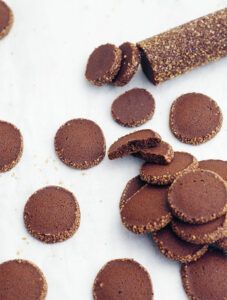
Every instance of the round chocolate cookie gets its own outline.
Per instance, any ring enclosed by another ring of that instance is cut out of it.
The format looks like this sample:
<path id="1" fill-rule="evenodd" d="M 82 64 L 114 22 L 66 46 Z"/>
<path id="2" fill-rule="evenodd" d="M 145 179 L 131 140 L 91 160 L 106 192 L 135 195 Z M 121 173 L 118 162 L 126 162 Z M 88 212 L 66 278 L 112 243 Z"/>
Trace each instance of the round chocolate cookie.
<path id="1" fill-rule="evenodd" d="M 221 252 L 215 251 L 208 251 L 202 258 L 195 262 L 188 264 L 182 265 L 181 272 L 182 279 L 184 288 L 190 300 L 223 300 L 227 299 L 227 282 L 226 278 L 227 270 L 227 256 L 224 256 Z"/>
<path id="2" fill-rule="evenodd" d="M 167 226 L 167 227 L 157 232 L 153 233 L 153 239 L 157 245 L 162 254 L 166 256 L 167 258 L 178 261 L 182 263 L 187 263 L 198 260 L 201 256 L 205 254 L 208 249 L 208 245 L 195 245 L 182 240 L 178 237 L 175 235 L 170 226 Z"/>
<path id="3" fill-rule="evenodd" d="M 76 199 L 72 193 L 65 189 L 60 187 L 54 186 L 49 186 L 39 190 L 32 195 L 27 202 L 24 209 L 24 222 L 27 229 L 30 234 L 34 237 L 44 242 L 49 243 L 54 243 L 63 241 L 71 237 L 75 233 L 79 226 L 80 222 L 80 212 L 79 205 Z"/>
<path id="4" fill-rule="evenodd" d="M 0 39 L 6 36 L 9 32 L 12 26 L 13 22 L 13 15 L 12 11 L 6 3 L 0 0 Z"/>
<path id="5" fill-rule="evenodd" d="M 11 169 L 17 164 L 21 157 L 23 149 L 23 141 L 22 136 L 19 130 L 12 124 L 4 121 L 0 121 L 0 172 L 5 172 Z"/>
<path id="6" fill-rule="evenodd" d="M 120 210 L 123 206 L 131 196 L 132 196 L 146 184 L 145 182 L 141 180 L 139 176 L 137 176 L 129 180 L 124 189 L 121 197 L 119 206 L 120 208 Z"/>
<path id="7" fill-rule="evenodd" d="M 131 259 L 117 259 L 109 262 L 99 271 L 95 280 L 93 287 L 93 294 L 94 300 L 105 300 L 109 299 L 128 300 L 153 300 L 153 290 L 151 280 L 149 275 L 145 268 L 135 261 Z"/>
<path id="8" fill-rule="evenodd" d="M 30 262 L 25 260 L 18 260 L 5 261 L 4 263 L 0 264 L 0 299 L 5 300 L 45 300 L 47 293 L 47 283 L 43 274 L 41 270 L 37 266 Z"/>
<path id="9" fill-rule="evenodd" d="M 143 164 L 141 169 L 140 174 L 141 179 L 149 183 L 159 185 L 168 185 L 172 183 L 176 178 L 184 173 L 194 169 L 198 167 L 198 163 L 195 157 L 188 153 L 184 152 L 174 152 L 174 157 L 171 163 L 167 165 L 154 165 L 153 163 L 149 163 L 147 162 Z"/>
<path id="10" fill-rule="evenodd" d="M 114 86 L 123 86 L 127 84 L 132 78 L 136 72 L 139 66 L 140 60 L 140 54 L 138 49 L 136 45 L 132 43 L 128 42 L 124 42 L 119 48 L 122 52 L 122 60 L 120 69 L 113 81 Z"/>
<path id="11" fill-rule="evenodd" d="M 227 254 L 227 237 L 224 238 L 220 240 L 219 241 L 218 240 L 216 244 L 217 248 L 218 248 L 223 251 L 223 252 Z M 227 234 L 225 235 L 227 236 Z"/>
<path id="12" fill-rule="evenodd" d="M 155 102 L 153 96 L 149 92 L 144 89 L 135 88 L 128 91 L 121 95 L 113 102 L 111 111 L 113 119 L 118 123 L 124 126 L 129 127 L 134 127 L 139 126 L 143 124 L 147 121 L 152 118 L 155 108 Z"/>
<path id="13" fill-rule="evenodd" d="M 162 142 L 155 147 L 150 148 L 141 150 L 137 153 L 133 154 L 133 155 L 146 161 L 154 164 L 165 165 L 171 163 L 174 157 L 174 152 L 172 146 L 167 143 L 162 141 Z"/>
<path id="14" fill-rule="evenodd" d="M 148 129 L 143 129 L 145 130 L 139 130 L 126 135 L 120 138 L 110 146 L 108 153 L 108 155 L 109 159 L 113 160 L 114 159 L 123 157 L 139 151 L 145 148 L 155 147 L 161 142 L 161 138 L 160 135 L 152 130 Z"/>
<path id="15" fill-rule="evenodd" d="M 167 204 L 167 199 L 168 187 L 157 187 L 145 185 L 129 198 L 121 207 L 120 213 L 122 222 L 127 229 L 135 233 L 140 234 L 152 232 L 159 230 L 164 227 L 171 222 L 172 217 L 169 208 Z"/>
<path id="16" fill-rule="evenodd" d="M 85 75 L 88 81 L 89 81 L 93 84 L 99 86 L 112 82 L 115 77 L 117 74 L 120 68 L 122 57 L 122 52 L 119 48 L 114 45 L 110 44 L 106 44 L 100 46 L 93 51 L 88 60 Z"/>
<path id="17" fill-rule="evenodd" d="M 198 169 L 186 173 L 178 177 L 174 182 L 169 189 L 168 198 L 168 202 L 172 211 L 177 217 L 186 222 L 194 224 L 202 224 L 216 219 L 226 214 L 227 210 L 227 189 L 226 185 L 224 181 L 220 176 L 213 172 L 205 170 Z"/>
<path id="18" fill-rule="evenodd" d="M 213 243 L 227 235 L 226 225 L 227 227 L 227 218 L 225 215 L 217 219 L 204 224 L 191 224 L 183 222 L 177 219 L 173 219 L 172 223 L 171 224 L 173 230 L 177 236 L 186 241 L 196 244 L 209 244 Z"/>
<path id="19" fill-rule="evenodd" d="M 222 123 L 222 114 L 220 109 L 216 102 L 207 96 L 199 93 L 189 93 L 181 96 L 174 101 L 171 108 L 170 115 L 170 126 L 171 130 L 176 137 L 181 141 L 188 144 L 193 144 L 195 145 L 203 143 L 209 140 L 217 134 L 221 127 Z"/>
<path id="20" fill-rule="evenodd" d="M 208 170 L 212 171 L 216 173 L 220 176 L 226 181 L 227 181 L 227 161 L 220 160 L 216 160 L 211 159 L 207 160 L 199 161 L 199 166 L 197 166 L 201 169 Z"/>
<path id="21" fill-rule="evenodd" d="M 106 149 L 105 140 L 103 133 L 101 129 L 97 124 L 90 120 L 84 119 L 75 119 L 67 122 L 63 125 L 60 128 L 57 132 L 55 138 L 55 149 L 58 156 L 62 162 L 71 167 L 78 169 L 87 169 L 92 167 L 100 163 L 104 158 Z"/>

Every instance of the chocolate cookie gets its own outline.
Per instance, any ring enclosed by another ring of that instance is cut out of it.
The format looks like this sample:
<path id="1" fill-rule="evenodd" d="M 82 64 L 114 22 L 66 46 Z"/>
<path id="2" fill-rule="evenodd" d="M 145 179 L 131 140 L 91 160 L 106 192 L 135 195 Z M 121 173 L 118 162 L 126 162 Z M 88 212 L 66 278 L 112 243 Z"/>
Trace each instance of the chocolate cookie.
<path id="1" fill-rule="evenodd" d="M 155 147 L 141 150 L 140 152 L 133 154 L 133 155 L 146 161 L 152 163 L 161 165 L 165 165 L 171 163 L 174 157 L 174 152 L 172 146 L 167 143 L 162 141 L 160 144 Z"/>
<path id="2" fill-rule="evenodd" d="M 113 102 L 111 111 L 113 119 L 118 123 L 124 126 L 129 127 L 134 127 L 139 126 L 143 124 L 152 118 L 155 108 L 155 102 L 153 96 L 149 92 L 144 89 L 135 88 L 128 91 L 121 95 Z"/>
<path id="3" fill-rule="evenodd" d="M 202 169 L 209 170 L 214 172 L 221 176 L 226 182 L 227 180 L 227 161 L 220 160 L 216 160 L 210 159 L 208 160 L 204 160 L 199 162 L 199 168 Z"/>
<path id="4" fill-rule="evenodd" d="M 37 266 L 30 262 L 25 260 L 18 260 L 5 261 L 4 263 L 0 264 L 0 299 L 9 300 L 45 300 L 47 293 L 47 283 L 43 274 L 41 270 Z"/>
<path id="5" fill-rule="evenodd" d="M 109 299 L 128 300 L 153 300 L 153 290 L 151 280 L 149 275 L 145 268 L 135 261 L 130 259 L 117 259 L 109 262 L 99 271 L 95 280 L 93 287 L 93 294 L 94 300 L 105 300 Z"/>
<path id="6" fill-rule="evenodd" d="M 177 177 L 184 173 L 194 169 L 198 167 L 198 163 L 195 157 L 188 153 L 184 152 L 174 152 L 174 157 L 171 163 L 167 165 L 155 165 L 152 163 L 147 163 L 147 162 L 143 164 L 141 169 L 140 174 L 141 179 L 149 183 L 159 185 L 168 185 L 172 183 Z"/>
<path id="7" fill-rule="evenodd" d="M 132 196 L 146 184 L 145 182 L 141 180 L 139 176 L 137 176 L 129 180 L 124 189 L 121 197 L 119 206 L 120 208 L 121 209 L 128 199 Z"/>
<path id="8" fill-rule="evenodd" d="M 143 149 L 144 148 L 148 148 L 157 146 L 161 141 L 161 138 L 159 134 L 149 129 L 145 129 L 143 130 L 135 131 L 120 138 L 110 146 L 108 153 L 108 156 L 110 160 L 114 159 L 129 155 L 130 154 L 137 152 Z"/>
<path id="9" fill-rule="evenodd" d="M 186 173 L 178 177 L 171 186 L 169 190 L 168 197 L 168 202 L 170 206 L 172 211 L 177 217 L 186 222 L 196 224 L 202 224 L 216 219 L 226 214 L 227 210 L 227 189 L 226 185 L 224 181 L 220 176 L 213 172 L 205 170 L 198 169 Z"/>
<path id="10" fill-rule="evenodd" d="M 23 141 L 22 136 L 19 130 L 12 124 L 4 121 L 0 121 L 0 172 L 5 172 L 11 169 L 17 164 L 21 157 L 23 149 Z"/>
<path id="11" fill-rule="evenodd" d="M 170 126 L 171 130 L 176 137 L 181 141 L 185 143 L 195 145 L 203 143 L 209 140 L 217 134 L 221 127 L 222 123 L 222 114 L 220 109 L 216 102 L 207 96 L 202 94 L 196 93 L 189 93 L 181 96 L 175 100 L 171 107 L 170 116 Z"/>
<path id="12" fill-rule="evenodd" d="M 93 84 L 99 86 L 112 82 L 115 77 L 117 74 L 120 68 L 122 57 L 122 52 L 119 48 L 114 45 L 110 44 L 106 44 L 100 46 L 93 51 L 88 60 L 85 75 L 88 81 L 89 81 Z"/>
<path id="13" fill-rule="evenodd" d="M 188 264 L 182 265 L 181 272 L 182 279 L 184 288 L 190 300 L 222 300 L 227 299 L 227 283 L 226 279 L 227 269 L 227 257 L 220 252 L 216 251 L 208 251 L 202 258 L 195 262 Z"/>
<path id="14" fill-rule="evenodd" d="M 79 205 L 76 199 L 72 193 L 65 189 L 60 187 L 54 186 L 49 186 L 39 190 L 32 195 L 27 202 L 24 209 L 24 219 L 25 225 L 30 234 L 34 237 L 44 242 L 49 243 L 54 243 L 63 241 L 71 237 L 75 232 L 78 228 L 80 223 L 80 212 Z"/>
<path id="15" fill-rule="evenodd" d="M 12 11 L 6 3 L 0 0 L 0 39 L 6 36 L 9 32 L 12 26 L 13 22 L 13 15 Z"/>
<path id="16" fill-rule="evenodd" d="M 162 254 L 169 258 L 170 259 L 178 261 L 182 263 L 186 263 L 198 260 L 201 256 L 205 254 L 208 249 L 208 245 L 195 245 L 182 240 L 174 234 L 170 226 L 167 226 L 167 227 L 157 232 L 153 233 L 153 239 L 157 245 Z"/>
<path id="17" fill-rule="evenodd" d="M 225 253 L 227 254 L 227 237 L 226 237 L 222 239 L 218 241 L 217 240 L 216 246 Z"/>
<path id="18" fill-rule="evenodd" d="M 57 132 L 55 138 L 55 149 L 58 156 L 62 162 L 71 167 L 79 169 L 87 169 L 92 167 L 100 163 L 104 158 L 106 149 L 105 140 L 103 133 L 101 129 L 97 124 L 90 120 L 84 119 L 75 119 L 67 122 L 63 125 L 60 128 Z"/>
<path id="19" fill-rule="evenodd" d="M 123 86 L 127 84 L 132 78 L 136 72 L 138 68 L 140 61 L 140 54 L 138 49 L 136 45 L 127 41 L 120 46 L 119 47 L 122 52 L 122 60 L 120 69 L 113 81 L 114 86 Z"/>
<path id="20" fill-rule="evenodd" d="M 127 229 L 135 233 L 140 234 L 152 232 L 159 230 L 167 225 L 171 221 L 172 217 L 169 208 L 167 204 L 167 199 L 168 187 L 158 187 L 150 186 L 147 184 L 140 189 L 125 202 L 122 206 L 120 211 L 121 217 L 122 222 Z"/>
<path id="21" fill-rule="evenodd" d="M 172 223 L 171 224 L 173 231 L 182 239 L 189 242 L 196 244 L 209 244 L 213 243 L 227 235 L 227 218 L 225 215 L 217 219 L 204 224 L 191 224 L 183 222 L 177 219 L 173 219 Z"/>

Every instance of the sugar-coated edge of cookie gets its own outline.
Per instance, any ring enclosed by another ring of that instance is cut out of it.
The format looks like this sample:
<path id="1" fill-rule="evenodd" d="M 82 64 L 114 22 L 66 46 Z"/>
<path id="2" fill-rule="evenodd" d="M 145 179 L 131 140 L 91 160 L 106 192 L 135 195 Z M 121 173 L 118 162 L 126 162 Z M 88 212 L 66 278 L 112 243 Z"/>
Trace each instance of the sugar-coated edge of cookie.
<path id="1" fill-rule="evenodd" d="M 23 217 L 25 226 L 28 232 L 35 238 L 41 241 L 46 243 L 51 244 L 59 242 L 62 242 L 72 237 L 79 227 L 80 225 L 80 219 L 81 217 L 79 204 L 76 198 L 73 193 L 66 189 L 62 187 L 56 186 L 47 186 L 38 190 L 31 195 L 27 201 L 24 208 Z M 71 227 L 68 230 L 60 232 L 56 234 L 46 234 L 32 229 L 30 225 L 27 221 L 26 214 L 26 206 L 29 201 L 31 198 L 33 196 L 39 192 L 48 188 L 51 187 L 56 188 L 56 190 L 63 190 L 71 194 L 72 198 L 75 202 L 76 207 L 75 210 L 75 220 Z"/>
<path id="2" fill-rule="evenodd" d="M 1 3 L 2 1 L 4 5 L 8 8 L 9 12 L 9 22 L 7 26 L 0 32 L 0 39 L 2 39 L 6 36 L 7 36 L 11 29 L 14 22 L 14 15 L 12 10 L 5 2 L 1 0 Z"/>

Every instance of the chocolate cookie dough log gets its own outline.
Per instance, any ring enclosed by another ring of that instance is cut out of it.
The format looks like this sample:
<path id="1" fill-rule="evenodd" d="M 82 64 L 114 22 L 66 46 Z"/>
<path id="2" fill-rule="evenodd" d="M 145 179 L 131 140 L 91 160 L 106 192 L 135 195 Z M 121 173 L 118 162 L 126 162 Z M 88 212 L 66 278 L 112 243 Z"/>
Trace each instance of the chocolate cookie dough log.
<path id="1" fill-rule="evenodd" d="M 156 85 L 162 82 L 182 74 L 199 66 L 221 58 L 227 55 L 227 8 L 225 8 L 216 12 L 189 22 L 165 32 L 137 43 L 141 51 L 141 64 L 144 72 L 151 82 Z"/>

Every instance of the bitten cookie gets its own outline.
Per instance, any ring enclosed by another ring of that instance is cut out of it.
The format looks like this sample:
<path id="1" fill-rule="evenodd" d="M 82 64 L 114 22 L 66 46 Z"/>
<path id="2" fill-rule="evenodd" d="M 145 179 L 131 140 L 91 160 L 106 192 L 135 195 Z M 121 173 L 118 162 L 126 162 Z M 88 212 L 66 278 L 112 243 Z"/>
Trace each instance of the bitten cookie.
<path id="1" fill-rule="evenodd" d="M 13 22 L 13 13 L 12 11 L 6 3 L 0 0 L 0 39 L 1 39 L 6 36 L 9 32 L 12 26 Z"/>
<path id="2" fill-rule="evenodd" d="M 137 299 L 138 300 L 153 300 L 153 290 L 151 281 L 150 276 L 143 266 L 131 259 L 117 259 L 109 262 L 100 270 L 94 282 L 93 289 L 93 296 L 94 300 L 120 299 L 129 300 Z"/>
<path id="3" fill-rule="evenodd" d="M 79 205 L 76 199 L 72 193 L 65 189 L 60 187 L 54 186 L 49 186 L 39 190 L 32 195 L 27 202 L 24 209 L 24 222 L 27 229 L 30 234 L 41 241 L 47 243 L 54 243 L 63 241 L 71 237 L 75 233 L 79 226 L 80 222 L 80 212 Z"/>
<path id="4" fill-rule="evenodd" d="M 200 169 L 209 170 L 214 172 L 221 176 L 226 182 L 227 180 L 227 161 L 219 160 L 210 159 L 208 160 L 199 161 L 199 166 L 198 166 Z"/>
<path id="5" fill-rule="evenodd" d="M 17 164 L 21 157 L 23 149 L 23 139 L 21 134 L 19 130 L 12 124 L 4 121 L 0 121 L 0 172 L 5 172 L 11 169 Z"/>
<path id="6" fill-rule="evenodd" d="M 189 93 L 181 96 L 175 100 L 171 107 L 170 116 L 170 127 L 173 134 L 181 141 L 185 143 L 195 145 L 203 143 L 209 140 L 217 134 L 221 127 L 222 123 L 222 113 L 219 107 L 216 102 L 207 96 L 202 94 L 196 93 Z"/>
<path id="7" fill-rule="evenodd" d="M 43 274 L 41 270 L 34 264 L 28 261 L 20 259 L 3 262 L 5 263 L 0 264 L 0 299 L 5 300 L 45 300 L 47 293 L 47 283 Z"/>
<path id="8" fill-rule="evenodd" d="M 172 217 L 169 208 L 167 204 L 167 199 L 168 187 L 156 187 L 145 185 L 140 189 L 125 202 L 121 207 L 120 213 L 122 222 L 127 229 L 135 233 L 140 234 L 152 232 L 159 230 L 167 225 L 171 221 Z"/>
<path id="9" fill-rule="evenodd" d="M 186 222 L 194 224 L 202 224 L 216 219 L 226 214 L 227 210 L 227 189 L 226 185 L 224 181 L 220 176 L 215 173 L 210 171 L 197 169 L 186 173 L 177 178 L 174 182 L 169 189 L 168 198 L 168 202 L 173 213 L 177 217 Z"/>
<path id="10" fill-rule="evenodd" d="M 148 162 L 160 165 L 165 165 L 171 163 L 174 157 L 174 152 L 172 146 L 167 143 L 163 141 L 160 144 L 155 147 L 150 148 L 148 149 L 144 149 L 138 152 L 139 153 L 134 153 L 133 155 L 146 161 L 147 162 Z"/>
<path id="11" fill-rule="evenodd" d="M 215 251 L 208 251 L 202 258 L 197 261 L 188 264 L 182 265 L 181 272 L 182 279 L 184 288 L 190 300 L 222 300 L 227 299 L 227 282 L 226 278 L 227 270 L 227 256 L 224 256 L 221 252 Z"/>
<path id="12" fill-rule="evenodd" d="M 55 139 L 55 150 L 58 156 L 62 162 L 71 167 L 78 169 L 87 169 L 97 165 L 102 161 L 105 155 L 106 148 L 104 135 L 100 127 L 94 122 L 90 120 L 84 119 L 74 119 L 67 122 L 59 128 L 56 134 Z"/>
<path id="13" fill-rule="evenodd" d="M 99 86 L 112 82 L 119 70 L 121 65 L 122 56 L 122 52 L 119 48 L 112 44 L 106 44 L 100 46 L 93 51 L 88 60 L 85 75 L 88 81 L 89 81 L 93 84 Z"/>
<path id="14" fill-rule="evenodd" d="M 152 130 L 148 129 L 144 129 L 144 130 L 135 131 L 120 138 L 110 146 L 108 153 L 108 156 L 110 160 L 114 159 L 129 155 L 133 153 L 137 152 L 143 149 L 144 148 L 154 147 L 158 145 L 161 141 L 161 139 L 160 135 Z"/>
<path id="15" fill-rule="evenodd" d="M 121 95 L 113 102 L 111 110 L 112 116 L 115 121 L 121 125 L 128 127 L 134 127 L 139 126 L 151 119 L 154 113 L 155 107 L 155 102 L 153 96 L 149 92 L 144 89 L 135 88 L 128 91 Z"/>
<path id="16" fill-rule="evenodd" d="M 186 223 L 181 221 L 176 218 L 172 221 L 171 225 L 173 230 L 177 236 L 186 241 L 196 244 L 209 244 L 213 243 L 226 236 L 227 236 L 227 218 L 225 215 L 217 219 L 204 224 L 192 224 Z"/>
<path id="17" fill-rule="evenodd" d="M 174 157 L 171 163 L 167 165 L 155 165 L 151 163 L 144 163 L 140 171 L 140 175 L 141 179 L 149 183 L 157 185 L 168 185 L 172 183 L 177 177 L 187 172 L 196 168 L 197 168 L 198 164 L 198 163 L 195 157 L 188 153 L 184 152 L 174 152 Z"/>
<path id="18" fill-rule="evenodd" d="M 170 226 L 167 226 L 167 227 L 157 232 L 153 233 L 153 239 L 156 244 L 163 255 L 170 259 L 178 261 L 182 263 L 187 263 L 198 260 L 203 255 L 207 252 L 209 246 L 205 245 L 194 245 L 185 241 L 182 240 L 174 234 Z"/>
<path id="19" fill-rule="evenodd" d="M 136 45 L 132 43 L 128 42 L 124 42 L 119 48 L 122 52 L 122 60 L 120 69 L 113 81 L 114 86 L 123 86 L 127 84 L 132 78 L 136 72 L 139 66 L 140 60 L 140 54 L 138 49 Z"/>

